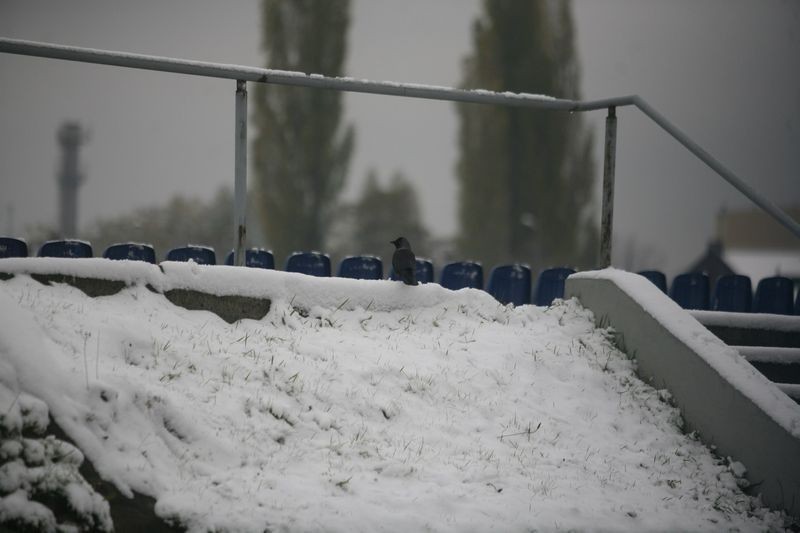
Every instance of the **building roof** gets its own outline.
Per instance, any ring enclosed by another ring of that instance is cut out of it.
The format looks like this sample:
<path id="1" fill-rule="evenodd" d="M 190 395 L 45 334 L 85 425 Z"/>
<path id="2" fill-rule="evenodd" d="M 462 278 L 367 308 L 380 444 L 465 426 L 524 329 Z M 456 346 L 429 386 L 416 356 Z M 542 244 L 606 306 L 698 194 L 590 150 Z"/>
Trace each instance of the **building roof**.
<path id="1" fill-rule="evenodd" d="M 761 209 L 755 208 L 744 210 L 724 210 L 718 216 L 717 236 L 725 250 L 743 249 L 752 250 L 794 250 L 800 253 L 800 240 L 786 228 Z M 796 206 L 783 207 L 784 211 L 796 221 L 800 221 L 800 205 Z"/>

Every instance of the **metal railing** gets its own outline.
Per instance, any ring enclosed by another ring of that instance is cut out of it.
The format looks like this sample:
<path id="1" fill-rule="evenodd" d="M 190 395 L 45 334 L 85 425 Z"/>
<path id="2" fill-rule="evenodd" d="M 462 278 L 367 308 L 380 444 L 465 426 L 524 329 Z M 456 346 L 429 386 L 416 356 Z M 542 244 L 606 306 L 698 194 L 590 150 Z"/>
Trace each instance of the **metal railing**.
<path id="1" fill-rule="evenodd" d="M 641 111 L 730 184 L 800 238 L 800 224 L 704 150 L 684 133 L 637 95 L 589 101 L 566 100 L 531 94 L 458 89 L 447 87 L 377 81 L 232 65 L 75 47 L 12 39 L 0 38 L 0 52 L 81 62 L 235 80 L 235 118 L 234 265 L 244 266 L 246 235 L 247 109 L 247 82 L 265 83 L 290 86 L 480 104 L 487 104 L 578 112 L 607 109 L 604 152 L 600 256 L 601 267 L 610 266 L 611 261 L 616 144 L 616 107 L 633 106 Z"/>

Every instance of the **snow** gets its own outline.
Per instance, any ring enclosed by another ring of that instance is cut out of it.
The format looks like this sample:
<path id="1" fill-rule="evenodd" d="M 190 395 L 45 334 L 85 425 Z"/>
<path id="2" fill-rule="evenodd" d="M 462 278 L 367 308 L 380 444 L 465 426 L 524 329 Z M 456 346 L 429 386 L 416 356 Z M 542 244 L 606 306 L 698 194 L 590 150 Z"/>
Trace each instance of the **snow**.
<path id="1" fill-rule="evenodd" d="M 569 101 L 542 94 L 491 91 L 483 89 L 460 89 L 446 86 L 392 81 L 382 81 L 351 77 L 328 77 L 322 74 L 272 69 L 259 69 L 231 65 L 231 67 L 249 75 L 280 83 L 304 85 L 325 85 L 339 89 L 375 93 L 408 95 L 412 93 L 423 94 L 429 98 L 458 100 L 460 96 L 469 95 L 488 97 L 495 97 L 506 101 L 517 100 L 531 102 L 559 102 L 568 103 Z M 217 65 L 187 61 L 186 65 L 194 65 L 204 68 Z"/>
<path id="2" fill-rule="evenodd" d="M 157 279 L 161 272 L 158 266 L 139 261 L 112 261 L 102 258 L 89 258 L 77 260 L 70 258 L 5 258 L 0 261 L 0 272 L 12 274 L 21 273 L 47 275 L 58 274 L 86 278 L 123 281 L 127 284 L 141 283 L 145 284 Z"/>
<path id="3" fill-rule="evenodd" d="M 55 531 L 56 525 L 56 521 L 52 512 L 45 506 L 40 503 L 29 500 L 25 491 L 20 490 L 0 498 L 0 523 L 7 523 L 16 521 L 26 523 L 36 530 L 44 532 L 48 532 Z"/>
<path id="4" fill-rule="evenodd" d="M 24 446 L 36 449 L 36 457 L 22 456 L 5 462 L 0 469 L 3 480 L 0 490 L 0 524 L 16 523 L 29 525 L 38 531 L 63 531 L 52 510 L 43 506 L 37 499 L 45 495 L 61 497 L 78 520 L 87 526 L 86 530 L 107 531 L 112 530 L 108 503 L 87 484 L 77 471 L 82 459 L 81 453 L 71 446 L 50 436 L 45 439 L 24 439 Z"/>
<path id="5" fill-rule="evenodd" d="M 405 90 L 414 92 L 445 93 L 450 93 L 451 95 L 462 94 L 469 94 L 519 100 L 545 102 L 553 102 L 558 100 L 556 98 L 548 95 L 527 93 L 518 93 L 507 91 L 503 92 L 491 91 L 483 89 L 458 89 L 445 86 L 414 83 L 387 81 L 378 81 L 348 77 L 327 78 L 334 82 L 339 82 L 346 85 L 354 85 L 371 86 L 377 89 L 379 87 L 384 89 Z M 312 75 L 306 77 L 315 78 L 323 78 L 325 77 Z M 299 73 L 287 73 L 281 72 L 281 75 L 293 74 L 296 75 Z M 304 73 L 300 76 L 306 76 Z"/>
<path id="6" fill-rule="evenodd" d="M 518 93 L 507 91 L 501 92 L 497 92 L 480 89 L 474 89 L 469 91 L 475 94 L 491 96 L 496 95 L 508 98 L 527 100 L 556 101 L 556 98 L 548 95 L 527 93 Z"/>
<path id="7" fill-rule="evenodd" d="M 591 313 L 574 301 L 556 301 L 552 308 L 501 306 L 482 290 L 449 291 L 435 284 L 408 287 L 398 282 L 316 278 L 290 273 L 184 263 L 162 263 L 160 267 L 124 261 L 36 260 L 2 262 L 0 271 L 53 273 L 69 269 L 71 275 L 129 280 L 132 285 L 113 296 L 91 298 L 69 285 L 43 286 L 22 273 L 0 285 L 0 410 L 16 426 L 23 425 L 22 406 L 36 420 L 49 412 L 101 474 L 128 495 L 134 490 L 154 497 L 158 515 L 178 520 L 192 531 L 319 531 L 516 531 L 568 529 L 591 530 L 761 530 L 781 527 L 785 516 L 767 510 L 739 489 L 744 466 L 716 456 L 692 436 L 681 433 L 682 422 L 666 391 L 656 391 L 635 376 L 635 362 L 614 348 L 610 331 L 595 328 Z M 184 310 L 144 286 L 179 288 L 270 298 L 273 305 L 265 318 L 228 324 L 209 312 Z M 18 510 L 18 493 L 3 494 L 6 513 Z M 73 500 L 92 509 L 92 495 L 74 495 Z M 18 445 L 9 444 L 8 454 L 23 453 Z M 29 502 L 29 513 L 45 513 Z"/>
<path id="8" fill-rule="evenodd" d="M 435 306 L 453 298 L 453 293 L 436 284 L 425 284 L 412 291 L 397 283 L 387 283 L 382 280 L 357 280 L 341 278 L 317 278 L 295 273 L 263 269 L 248 269 L 219 265 L 200 265 L 193 262 L 162 262 L 158 266 L 136 261 L 111 261 L 99 258 L 77 260 L 66 258 L 15 258 L 1 260 L 0 271 L 8 273 L 57 274 L 86 278 L 122 281 L 128 285 L 147 284 L 162 292 L 174 289 L 190 289 L 217 295 L 238 295 L 275 300 L 287 300 L 306 309 L 312 307 L 352 309 L 362 308 L 383 311 L 409 309 Z M 474 292 L 495 306 L 494 301 L 481 291 Z"/>
<path id="9" fill-rule="evenodd" d="M 775 421 L 796 437 L 800 438 L 800 410 L 796 404 L 743 358 L 735 348 L 728 346 L 702 325 L 695 317 L 701 317 L 702 323 L 709 324 L 705 318 L 713 318 L 717 313 L 688 312 L 663 294 L 655 285 L 642 276 L 609 267 L 603 270 L 581 272 L 570 276 L 579 279 L 603 279 L 612 281 L 629 295 L 633 295 L 646 312 L 652 316 L 676 337 L 690 347 L 731 384 L 748 397 Z M 719 313 L 718 323 L 730 324 L 740 320 L 737 316 L 742 313 Z M 780 316 L 769 315 L 760 319 L 771 323 Z M 792 328 L 792 320 L 778 322 Z M 785 317 L 791 319 L 798 317 Z"/>
<path id="10" fill-rule="evenodd" d="M 78 530 L 78 524 L 82 524 L 86 530 L 111 531 L 112 527 L 109 505 L 78 473 L 85 456 L 77 448 L 50 435 L 42 438 L 50 421 L 47 407 L 42 401 L 22 391 L 14 392 L 19 383 L 12 383 L 15 374 L 6 363 L 0 378 L 0 400 L 3 410 L 0 416 L 0 525 L 24 528 L 31 530 L 47 532 Z M 53 511 L 41 503 L 42 500 L 63 501 L 69 512 L 59 509 L 59 515 L 68 512 L 67 516 L 57 517 Z"/>

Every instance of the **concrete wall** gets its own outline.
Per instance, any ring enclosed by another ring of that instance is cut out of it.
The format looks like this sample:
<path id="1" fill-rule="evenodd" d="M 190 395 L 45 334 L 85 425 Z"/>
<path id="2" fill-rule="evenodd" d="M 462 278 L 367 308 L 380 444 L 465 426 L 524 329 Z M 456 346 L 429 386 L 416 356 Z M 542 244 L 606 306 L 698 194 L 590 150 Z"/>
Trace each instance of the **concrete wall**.
<path id="1" fill-rule="evenodd" d="M 205 310 L 215 313 L 228 323 L 232 323 L 245 318 L 256 320 L 263 318 L 269 311 L 271 303 L 268 299 L 257 298 L 235 295 L 214 295 L 198 291 L 183 289 L 173 289 L 164 292 L 164 296 L 174 304 L 190 310 Z"/>
<path id="2" fill-rule="evenodd" d="M 692 319 L 686 328 L 698 328 L 698 332 L 686 331 L 678 336 L 646 309 L 652 308 L 653 298 L 663 297 L 665 307 L 675 306 L 665 295 L 646 294 L 647 306 L 629 286 L 624 289 L 613 279 L 574 277 L 567 278 L 565 296 L 578 298 L 585 307 L 593 311 L 597 322 L 613 327 L 617 331 L 619 347 L 637 359 L 639 375 L 657 388 L 669 390 L 681 411 L 689 431 L 696 431 L 703 442 L 715 446 L 718 455 L 731 458 L 744 464 L 754 493 L 760 493 L 765 504 L 775 509 L 782 509 L 794 516 L 800 516 L 800 438 L 783 423 L 778 422 L 783 419 L 763 406 L 763 401 L 756 402 L 747 390 L 775 386 L 756 374 L 745 387 L 738 388 L 722 375 L 731 375 L 720 371 L 718 360 L 713 363 L 682 340 L 686 334 L 708 335 L 701 324 Z M 788 407 L 779 401 L 780 415 L 785 414 Z"/>
<path id="3" fill-rule="evenodd" d="M 242 319 L 260 320 L 268 313 L 271 305 L 271 299 L 237 295 L 217 295 L 190 289 L 173 289 L 160 291 L 147 284 L 148 289 L 162 294 L 173 304 L 191 310 L 204 310 L 214 313 L 227 322 L 232 323 Z M 31 277 L 42 284 L 49 285 L 53 283 L 65 283 L 77 288 L 91 297 L 107 296 L 116 294 L 128 285 L 125 281 L 56 274 L 40 274 L 32 273 Z M 13 278 L 14 274 L 0 272 L 0 281 Z"/>

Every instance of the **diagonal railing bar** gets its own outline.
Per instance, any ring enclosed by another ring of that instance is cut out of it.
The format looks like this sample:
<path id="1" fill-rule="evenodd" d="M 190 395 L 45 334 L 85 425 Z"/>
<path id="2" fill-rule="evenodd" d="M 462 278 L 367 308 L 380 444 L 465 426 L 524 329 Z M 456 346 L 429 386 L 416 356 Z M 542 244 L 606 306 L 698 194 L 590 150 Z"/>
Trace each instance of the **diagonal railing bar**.
<path id="1" fill-rule="evenodd" d="M 667 132 L 681 144 L 730 184 L 792 232 L 796 236 L 800 239 L 800 225 L 769 199 L 763 196 L 750 185 L 735 174 L 696 143 L 686 134 L 667 119 L 639 96 L 635 96 L 633 104 L 654 122 Z"/>
<path id="2" fill-rule="evenodd" d="M 235 264 L 245 264 L 244 248 L 245 244 L 246 146 L 246 119 L 246 82 L 250 82 L 383 95 L 482 104 L 487 104 L 578 112 L 607 109 L 609 116 L 607 120 L 603 188 L 603 211 L 601 221 L 601 246 L 600 255 L 603 268 L 610 265 L 616 142 L 616 107 L 635 106 L 720 176 L 780 223 L 800 239 L 800 224 L 708 153 L 643 99 L 637 95 L 586 101 L 578 101 L 524 93 L 498 92 L 339 77 L 328 77 L 323 75 L 172 58 L 68 46 L 5 38 L 0 38 L 0 52 L 131 68 L 235 80 L 237 93 L 236 102 L 235 201 L 234 227 Z"/>

